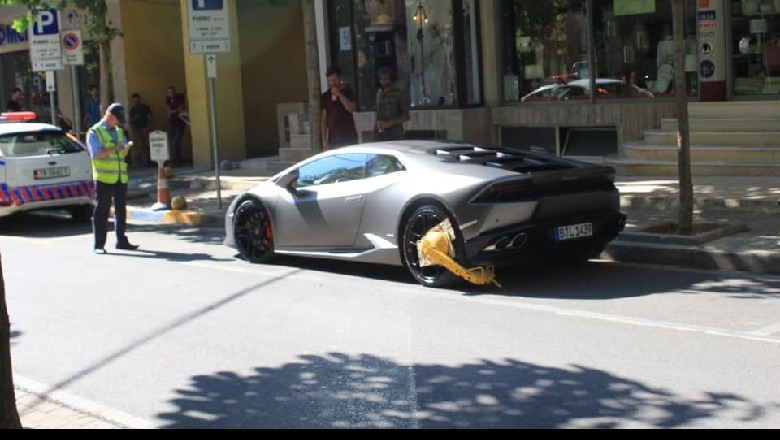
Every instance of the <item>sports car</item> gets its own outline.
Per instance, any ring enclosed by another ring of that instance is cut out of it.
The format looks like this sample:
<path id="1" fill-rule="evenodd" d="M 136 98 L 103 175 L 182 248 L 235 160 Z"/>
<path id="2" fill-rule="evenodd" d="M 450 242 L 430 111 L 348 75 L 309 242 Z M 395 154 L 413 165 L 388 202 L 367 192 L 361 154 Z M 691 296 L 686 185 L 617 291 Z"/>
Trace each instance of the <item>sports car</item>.
<path id="1" fill-rule="evenodd" d="M 265 263 L 280 255 L 333 259 L 402 266 L 422 285 L 430 287 L 449 286 L 461 279 L 441 265 L 421 265 L 420 240 L 433 228 L 448 219 L 454 231 L 452 259 L 464 267 L 489 266 L 495 269 L 547 259 L 582 261 L 598 256 L 624 228 L 626 217 L 620 210 L 619 195 L 612 168 L 516 148 L 443 141 L 417 141 L 405 140 L 361 144 L 322 152 L 299 162 L 233 199 L 225 214 L 225 244 L 237 249 L 241 258 L 253 263 Z"/>

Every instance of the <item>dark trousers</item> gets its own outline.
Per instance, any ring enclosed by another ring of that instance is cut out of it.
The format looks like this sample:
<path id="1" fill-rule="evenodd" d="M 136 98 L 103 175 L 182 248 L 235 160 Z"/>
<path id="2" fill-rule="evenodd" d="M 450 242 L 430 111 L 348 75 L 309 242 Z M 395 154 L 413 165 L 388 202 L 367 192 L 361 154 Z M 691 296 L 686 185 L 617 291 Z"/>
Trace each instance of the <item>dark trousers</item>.
<path id="1" fill-rule="evenodd" d="M 182 156 L 181 145 L 183 137 L 185 133 L 186 125 L 172 125 L 169 130 L 169 139 L 170 145 L 172 149 L 172 160 L 176 162 L 181 162 L 183 158 Z"/>
<path id="2" fill-rule="evenodd" d="M 126 206 L 128 185 L 120 183 L 110 184 L 96 181 L 96 202 L 93 214 L 93 220 L 94 248 L 104 248 L 106 241 L 108 222 L 112 201 L 114 205 L 115 230 L 117 243 L 122 243 L 127 242 L 126 231 L 126 221 L 127 215 Z"/>

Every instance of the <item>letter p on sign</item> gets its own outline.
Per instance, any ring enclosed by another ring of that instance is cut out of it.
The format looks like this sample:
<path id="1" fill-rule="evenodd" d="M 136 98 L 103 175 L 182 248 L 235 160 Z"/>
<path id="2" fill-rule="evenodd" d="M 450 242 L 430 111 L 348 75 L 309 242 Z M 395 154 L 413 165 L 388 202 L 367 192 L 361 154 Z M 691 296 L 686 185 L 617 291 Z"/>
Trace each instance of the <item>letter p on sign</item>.
<path id="1" fill-rule="evenodd" d="M 35 16 L 35 23 L 33 27 L 33 31 L 35 35 L 44 35 L 57 34 L 59 31 L 57 12 L 56 8 L 47 10 L 37 10 Z"/>

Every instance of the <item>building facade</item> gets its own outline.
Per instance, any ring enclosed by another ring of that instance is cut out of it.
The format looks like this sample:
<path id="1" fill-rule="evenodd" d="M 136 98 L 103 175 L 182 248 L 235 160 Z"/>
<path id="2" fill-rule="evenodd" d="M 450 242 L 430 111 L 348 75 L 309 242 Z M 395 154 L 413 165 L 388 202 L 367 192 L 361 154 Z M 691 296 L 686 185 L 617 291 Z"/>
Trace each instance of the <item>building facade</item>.
<path id="1" fill-rule="evenodd" d="M 412 104 L 411 119 L 406 126 L 409 137 L 459 140 L 531 147 L 557 154 L 595 158 L 620 156 L 623 143 L 637 140 L 675 114 L 676 69 L 673 19 L 670 0 L 332 0 L 315 2 L 320 76 L 324 88 L 324 72 L 328 65 L 340 65 L 346 80 L 356 91 L 360 109 L 355 114 L 361 141 L 371 140 L 377 69 L 390 66 L 396 73 L 397 84 L 408 95 Z M 279 121 L 284 111 L 306 113 L 307 83 L 301 0 L 224 0 L 231 24 L 231 52 L 218 54 L 215 102 L 220 159 L 237 160 L 271 154 L 291 140 Z M 166 128 L 165 89 L 172 84 L 185 94 L 192 119 L 184 147 L 196 166 L 213 166 L 215 160 L 210 120 L 209 83 L 204 55 L 189 53 L 188 0 L 158 0 L 147 2 L 107 0 L 113 24 L 123 32 L 112 44 L 112 98 L 125 102 L 136 91 L 152 106 L 154 129 Z M 780 0 L 685 0 L 683 67 L 690 102 L 780 101 Z M 45 101 L 36 101 L 42 75 L 24 69 L 29 48 L 24 36 L 7 31 L 8 24 L 21 11 L 3 7 L 0 13 L 0 62 L 3 68 L 0 95 L 5 101 L 13 85 L 25 85 L 28 107 L 45 113 Z M 73 71 L 57 71 L 57 101 L 66 113 L 85 97 L 86 86 L 95 78 L 89 65 Z"/>

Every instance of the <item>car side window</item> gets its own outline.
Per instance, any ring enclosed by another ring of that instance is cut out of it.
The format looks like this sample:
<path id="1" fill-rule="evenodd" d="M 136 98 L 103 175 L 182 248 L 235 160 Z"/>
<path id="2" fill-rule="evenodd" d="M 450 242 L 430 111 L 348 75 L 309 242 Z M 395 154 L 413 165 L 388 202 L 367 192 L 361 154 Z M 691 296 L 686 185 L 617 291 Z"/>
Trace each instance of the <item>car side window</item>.
<path id="1" fill-rule="evenodd" d="M 298 169 L 299 177 L 293 184 L 295 188 L 302 188 L 320 185 L 337 183 L 361 179 L 365 179 L 365 172 L 366 154 L 342 154 L 327 157 L 305 164 Z"/>
<path id="2" fill-rule="evenodd" d="M 366 166 L 366 177 L 370 178 L 372 177 L 384 175 L 404 170 L 403 166 L 396 157 L 389 155 L 368 155 L 368 158 Z"/>

